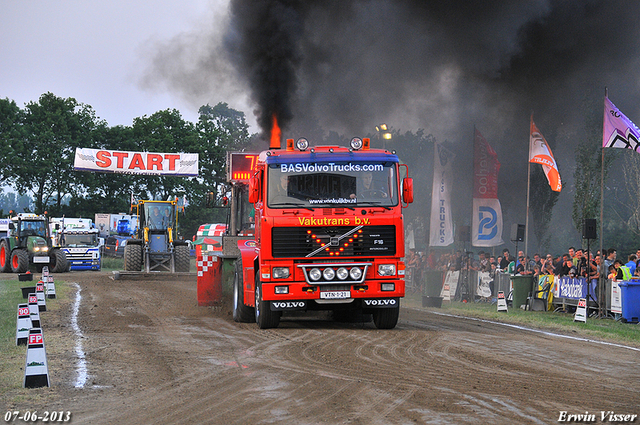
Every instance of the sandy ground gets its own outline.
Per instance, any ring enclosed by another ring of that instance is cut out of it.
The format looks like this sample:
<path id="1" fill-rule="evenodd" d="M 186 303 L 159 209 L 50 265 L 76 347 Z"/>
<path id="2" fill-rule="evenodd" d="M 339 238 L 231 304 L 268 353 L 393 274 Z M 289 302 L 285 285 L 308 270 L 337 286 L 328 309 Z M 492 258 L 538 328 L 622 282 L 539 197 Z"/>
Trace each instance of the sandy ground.
<path id="1" fill-rule="evenodd" d="M 402 309 L 396 330 L 378 331 L 372 323 L 335 323 L 323 317 L 284 318 L 278 329 L 260 330 L 256 325 L 233 323 L 229 304 L 214 308 L 197 306 L 195 277 L 190 281 L 112 280 L 107 272 L 74 272 L 58 277 L 81 291 L 78 323 L 82 336 L 77 335 L 70 323 L 76 289 L 60 310 L 44 315 L 45 338 L 48 342 L 48 359 L 52 388 L 10 391 L 6 396 L 8 410 L 71 411 L 73 424 L 195 424 L 210 423 L 239 424 L 258 423 L 329 424 L 347 423 L 364 424 L 539 424 L 558 423 L 561 414 L 596 414 L 596 423 L 601 423 L 601 410 L 640 415 L 640 350 L 571 339 L 485 322 L 445 316 L 418 309 Z M 78 340 L 85 357 L 88 378 L 78 386 L 79 365 Z"/>

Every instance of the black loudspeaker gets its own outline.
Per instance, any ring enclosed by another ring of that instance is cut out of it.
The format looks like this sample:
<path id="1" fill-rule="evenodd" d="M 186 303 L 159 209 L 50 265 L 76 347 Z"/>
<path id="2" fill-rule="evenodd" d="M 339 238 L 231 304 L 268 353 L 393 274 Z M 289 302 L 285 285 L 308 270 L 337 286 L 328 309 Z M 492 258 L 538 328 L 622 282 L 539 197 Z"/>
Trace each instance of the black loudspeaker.
<path id="1" fill-rule="evenodd" d="M 585 239 L 597 239 L 597 226 L 596 219 L 584 219 L 583 221 L 582 238 Z"/>
<path id="2" fill-rule="evenodd" d="M 511 241 L 515 242 L 517 241 L 519 242 L 524 240 L 525 234 L 525 230 L 526 226 L 521 224 L 514 223 L 512 226 L 511 233 Z"/>
<path id="3" fill-rule="evenodd" d="M 470 230 L 470 226 L 461 226 L 457 227 L 457 240 L 460 242 L 470 242 L 471 240 Z"/>

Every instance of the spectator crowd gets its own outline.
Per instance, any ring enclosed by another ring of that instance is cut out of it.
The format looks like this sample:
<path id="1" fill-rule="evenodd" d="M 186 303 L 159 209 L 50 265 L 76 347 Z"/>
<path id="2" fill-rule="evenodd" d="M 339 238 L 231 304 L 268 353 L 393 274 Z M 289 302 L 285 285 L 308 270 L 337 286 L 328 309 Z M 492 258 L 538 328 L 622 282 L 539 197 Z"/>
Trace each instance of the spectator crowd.
<path id="1" fill-rule="evenodd" d="M 463 270 L 489 272 L 493 276 L 498 272 L 504 272 L 512 274 L 537 276 L 546 275 L 577 277 L 584 277 L 590 279 L 597 279 L 602 272 L 609 279 L 628 280 L 635 276 L 640 276 L 640 249 L 634 254 L 630 254 L 625 262 L 617 257 L 617 251 L 614 247 L 604 251 L 604 256 L 598 250 L 595 254 L 579 248 L 569 247 L 566 253 L 554 256 L 550 254 L 542 255 L 535 253 L 532 259 L 519 250 L 517 257 L 512 256 L 508 249 L 502 250 L 502 255 L 494 256 L 489 252 L 479 251 L 476 257 L 472 252 L 458 250 L 454 252 L 441 252 L 431 251 L 430 253 L 418 252 L 414 249 L 409 249 L 405 261 L 407 280 L 409 284 L 418 285 L 423 282 L 423 273 L 430 270 L 449 271 Z"/>

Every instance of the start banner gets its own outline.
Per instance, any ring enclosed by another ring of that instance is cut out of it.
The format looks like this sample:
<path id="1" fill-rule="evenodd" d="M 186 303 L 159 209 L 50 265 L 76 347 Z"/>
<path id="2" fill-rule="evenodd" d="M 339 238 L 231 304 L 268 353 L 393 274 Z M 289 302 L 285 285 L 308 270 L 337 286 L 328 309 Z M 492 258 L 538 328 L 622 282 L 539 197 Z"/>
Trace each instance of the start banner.
<path id="1" fill-rule="evenodd" d="M 134 152 L 102 149 L 76 148 L 74 166 L 75 170 L 100 172 L 151 175 L 198 176 L 198 164 L 199 156 L 195 153 L 164 153 Z"/>

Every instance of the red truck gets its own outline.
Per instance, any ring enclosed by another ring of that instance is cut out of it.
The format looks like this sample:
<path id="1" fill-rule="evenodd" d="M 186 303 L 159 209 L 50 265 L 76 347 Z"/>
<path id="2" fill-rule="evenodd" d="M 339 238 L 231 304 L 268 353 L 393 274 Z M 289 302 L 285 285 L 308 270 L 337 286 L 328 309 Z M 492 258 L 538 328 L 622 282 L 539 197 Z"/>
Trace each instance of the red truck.
<path id="1" fill-rule="evenodd" d="M 288 139 L 286 149 L 273 148 L 251 157 L 250 176 L 248 180 L 248 203 L 256 209 L 249 214 L 255 226 L 254 238 L 234 240 L 240 253 L 236 261 L 233 289 L 233 318 L 239 322 L 256 322 L 260 328 L 278 327 L 283 312 L 296 311 L 333 310 L 337 316 L 346 317 L 358 314 L 371 314 L 376 328 L 391 329 L 397 325 L 401 297 L 405 295 L 404 276 L 404 231 L 402 209 L 413 201 L 413 181 L 408 175 L 408 167 L 400 163 L 395 153 L 380 149 L 370 149 L 370 139 L 353 138 L 350 147 L 332 146 L 310 147 L 307 139 Z"/>

